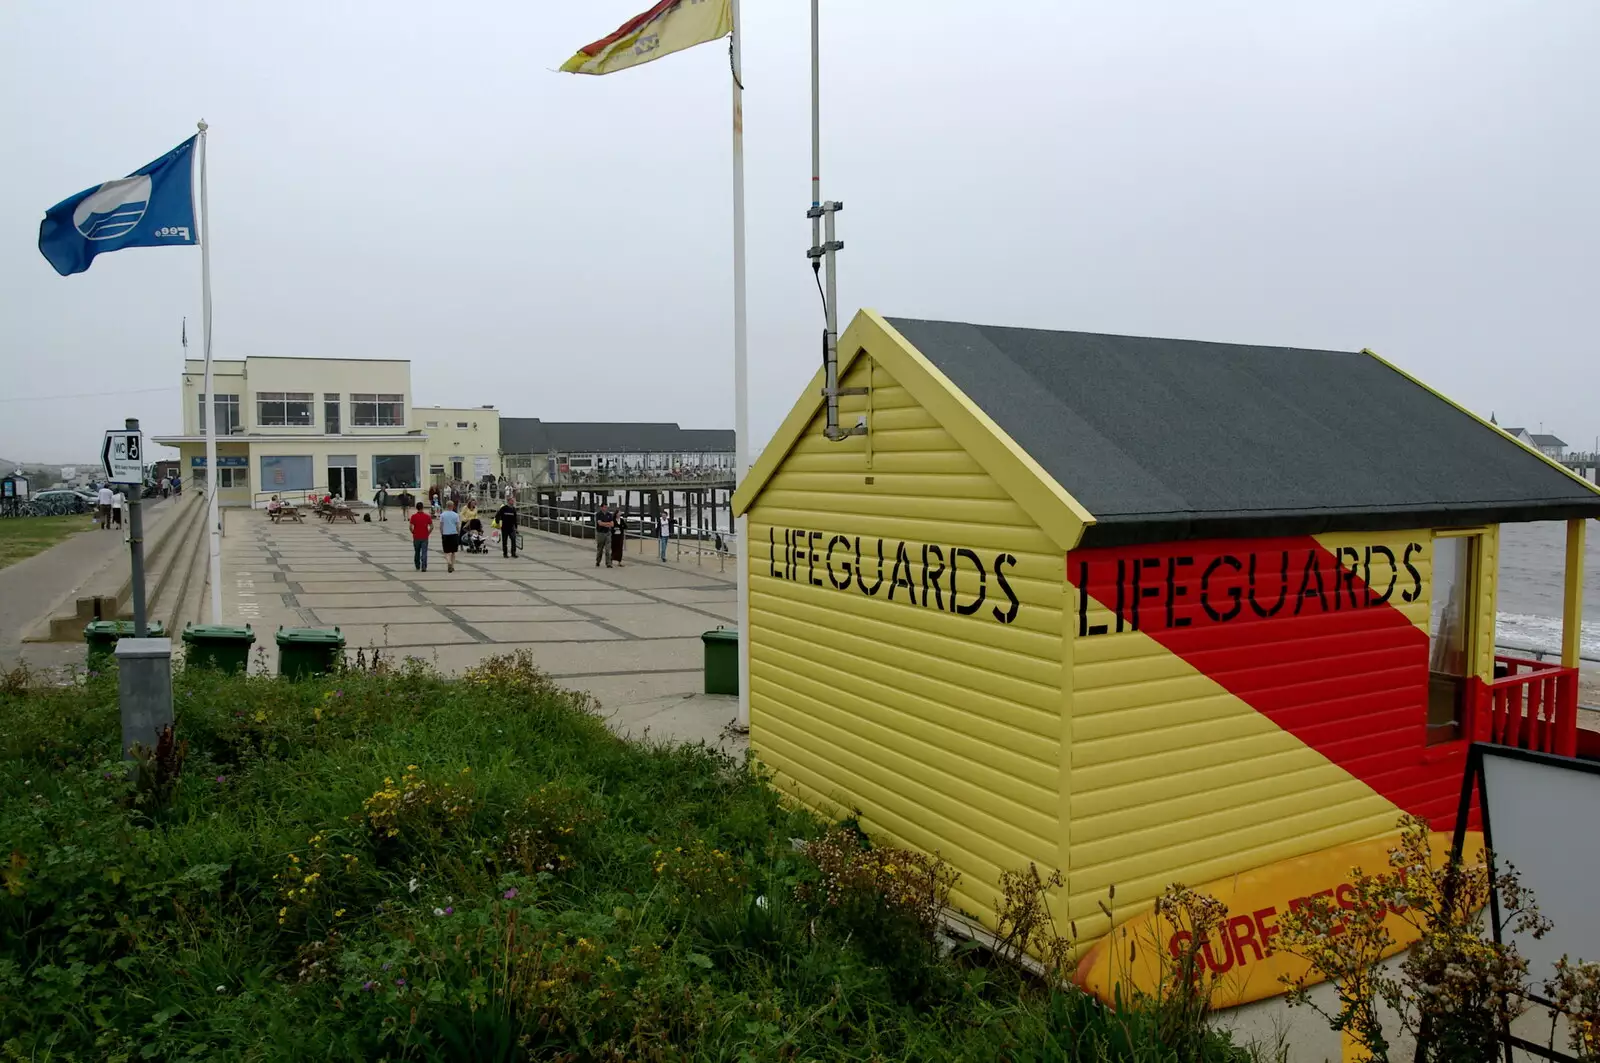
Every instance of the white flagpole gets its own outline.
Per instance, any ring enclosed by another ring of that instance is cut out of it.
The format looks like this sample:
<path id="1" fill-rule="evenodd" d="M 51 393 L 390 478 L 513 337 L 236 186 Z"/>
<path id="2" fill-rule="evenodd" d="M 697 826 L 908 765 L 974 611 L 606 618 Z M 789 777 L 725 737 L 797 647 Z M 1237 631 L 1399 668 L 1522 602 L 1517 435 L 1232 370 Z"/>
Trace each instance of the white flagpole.
<path id="1" fill-rule="evenodd" d="M 220 550 L 220 521 L 218 495 L 220 474 L 217 464 L 216 441 L 216 401 L 213 382 L 210 273 L 209 262 L 210 246 L 206 159 L 207 123 L 203 119 L 198 124 L 198 138 L 200 185 L 200 240 L 202 255 L 202 297 L 205 406 L 203 410 L 206 456 L 209 536 L 209 571 L 211 624 L 218 625 L 222 619 L 222 600 Z"/>
<path id="2" fill-rule="evenodd" d="M 741 482 L 749 469 L 749 446 L 745 248 L 745 215 L 742 100 L 741 25 L 739 0 L 731 0 L 733 31 L 731 38 L 732 94 L 733 234 L 734 314 L 734 356 L 736 479 Z M 738 542 L 737 613 L 739 624 L 739 689 L 738 726 L 747 731 L 750 724 L 750 546 L 747 516 L 738 517 Z"/>

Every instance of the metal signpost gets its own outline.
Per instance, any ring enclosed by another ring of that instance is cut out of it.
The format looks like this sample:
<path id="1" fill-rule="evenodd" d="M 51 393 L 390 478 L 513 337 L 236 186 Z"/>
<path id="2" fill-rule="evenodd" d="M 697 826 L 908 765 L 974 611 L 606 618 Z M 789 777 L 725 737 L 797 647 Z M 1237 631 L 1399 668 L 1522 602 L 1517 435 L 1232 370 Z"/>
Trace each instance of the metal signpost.
<path id="1" fill-rule="evenodd" d="M 142 527 L 141 497 L 144 483 L 143 450 L 138 418 L 127 418 L 125 430 L 106 430 L 101 456 L 103 469 L 107 482 L 128 486 L 127 496 L 129 511 L 129 539 L 131 555 L 131 583 L 135 638 L 144 638 L 148 636 L 146 611 Z"/>

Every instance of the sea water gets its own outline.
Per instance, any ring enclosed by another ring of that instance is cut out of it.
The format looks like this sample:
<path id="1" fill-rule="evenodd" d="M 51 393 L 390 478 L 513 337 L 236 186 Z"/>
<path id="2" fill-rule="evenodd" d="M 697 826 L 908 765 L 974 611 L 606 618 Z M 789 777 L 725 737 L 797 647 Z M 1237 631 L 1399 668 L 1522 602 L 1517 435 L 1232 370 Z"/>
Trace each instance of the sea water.
<path id="1" fill-rule="evenodd" d="M 1559 653 L 1562 629 L 1566 527 L 1564 521 L 1501 525 L 1500 534 L 1497 640 L 1502 646 L 1541 649 Z M 1600 533 L 1600 524 L 1589 523 L 1586 539 L 1581 655 L 1600 660 Z"/>

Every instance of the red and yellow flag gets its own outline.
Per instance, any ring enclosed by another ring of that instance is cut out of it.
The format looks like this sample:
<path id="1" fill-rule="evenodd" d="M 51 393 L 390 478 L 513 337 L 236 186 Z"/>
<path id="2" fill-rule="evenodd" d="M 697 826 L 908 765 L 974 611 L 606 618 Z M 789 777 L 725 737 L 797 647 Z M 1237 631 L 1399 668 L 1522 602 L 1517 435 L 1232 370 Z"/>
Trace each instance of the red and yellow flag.
<path id="1" fill-rule="evenodd" d="M 631 19 L 609 35 L 582 48 L 559 69 L 566 72 L 588 74 L 606 74 L 641 64 L 680 50 L 727 36 L 734 30 L 730 0 L 662 0 L 647 11 Z"/>

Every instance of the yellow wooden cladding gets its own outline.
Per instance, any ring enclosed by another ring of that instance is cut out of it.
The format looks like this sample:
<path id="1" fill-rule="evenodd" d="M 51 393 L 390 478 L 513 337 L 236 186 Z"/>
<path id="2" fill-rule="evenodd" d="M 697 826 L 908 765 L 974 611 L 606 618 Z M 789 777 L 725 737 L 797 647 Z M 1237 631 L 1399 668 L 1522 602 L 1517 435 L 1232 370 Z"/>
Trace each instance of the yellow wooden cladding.
<path id="1" fill-rule="evenodd" d="M 1201 882 L 1392 830 L 1399 810 L 1389 801 L 1144 632 L 1128 631 L 1072 639 L 1070 762 L 1068 911 L 1083 935 L 1101 934 L 1108 926 L 1098 907 L 1114 884 L 1119 914 L 1136 910 L 1173 882 Z M 1330 534 L 1316 538 L 1328 552 L 1382 541 L 1401 556 L 1409 542 L 1427 547 L 1407 558 L 1417 571 L 1423 593 L 1408 603 L 1395 594 L 1394 605 L 1411 623 L 1427 631 L 1432 532 Z M 1376 692 L 1416 680 L 1415 664 L 1399 660 L 1389 671 L 1369 654 L 1362 664 L 1360 683 Z M 1321 637 L 1315 640 L 1319 652 L 1336 659 L 1366 633 Z M 1091 599 L 1086 623 L 1114 625 L 1114 615 L 1106 603 Z"/>
<path id="2" fill-rule="evenodd" d="M 813 414 L 769 471 L 749 510 L 751 746 L 788 794 L 828 815 L 856 813 L 873 837 L 943 855 L 962 875 L 954 897 L 959 907 L 992 921 L 999 873 L 1033 864 L 1060 865 L 1061 721 L 1064 588 L 1061 547 L 884 366 L 861 356 L 841 377 L 844 387 L 875 385 L 871 395 L 841 400 L 841 424 L 871 408 L 871 465 L 866 438 L 827 442 L 820 413 Z M 962 553 L 953 597 L 947 565 L 958 550 Z"/>
<path id="3" fill-rule="evenodd" d="M 780 468 L 831 471 L 907 472 L 924 474 L 982 472 L 1018 504 L 1059 552 L 1072 549 L 1095 518 L 987 415 L 874 310 L 860 311 L 839 339 L 840 377 L 859 381 L 845 387 L 873 387 L 872 396 L 843 396 L 840 401 L 840 424 L 849 426 L 868 411 L 875 427 L 869 436 L 854 436 L 839 442 L 826 441 L 814 429 L 821 401 L 822 374 L 820 369 L 733 496 L 735 513 L 749 512 Z M 871 372 L 857 372 L 857 361 L 871 365 Z M 845 457 L 859 457 L 853 465 Z"/>
<path id="4" fill-rule="evenodd" d="M 1330 745 L 1328 756 L 1260 711 L 1145 630 L 1122 629 L 1106 600 L 1088 599 L 1084 613 L 1063 561 L 1095 519 L 880 317 L 864 310 L 841 339 L 841 386 L 870 390 L 839 400 L 842 426 L 867 418 L 868 435 L 825 440 L 819 373 L 735 495 L 734 508 L 748 516 L 751 745 L 781 790 L 827 816 L 855 815 L 877 840 L 943 855 L 961 874 L 954 903 L 993 926 L 1000 873 L 1033 864 L 1066 872 L 1067 888 L 1051 902 L 1059 926 L 1073 920 L 1083 943 L 1108 929 L 1099 905 L 1114 885 L 1119 918 L 1136 912 L 1172 882 L 1204 882 L 1393 831 L 1399 806 L 1356 775 L 1348 751 Z M 1266 685 L 1233 688 L 1291 693 L 1290 708 L 1320 722 L 1374 701 L 1372 735 L 1399 749 L 1414 729 L 1421 764 L 1423 724 L 1408 717 L 1410 691 L 1427 688 L 1416 631 L 1428 632 L 1434 531 L 1318 535 L 1316 543 L 1339 559 L 1360 554 L 1369 576 L 1378 543 L 1404 560 L 1405 595 L 1393 585 L 1376 600 L 1405 618 L 1362 626 L 1338 616 L 1294 644 L 1293 665 L 1232 663 Z M 1482 528 L 1473 660 L 1477 675 L 1492 677 L 1498 528 Z M 1338 693 L 1325 693 L 1311 675 L 1339 675 Z M 1370 776 L 1395 795 L 1394 779 L 1378 771 Z"/>

